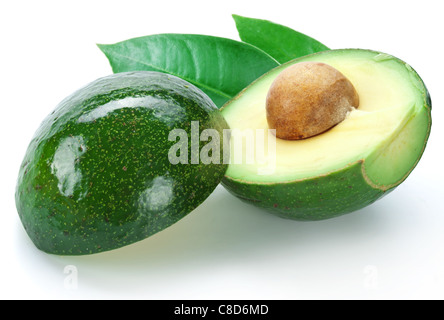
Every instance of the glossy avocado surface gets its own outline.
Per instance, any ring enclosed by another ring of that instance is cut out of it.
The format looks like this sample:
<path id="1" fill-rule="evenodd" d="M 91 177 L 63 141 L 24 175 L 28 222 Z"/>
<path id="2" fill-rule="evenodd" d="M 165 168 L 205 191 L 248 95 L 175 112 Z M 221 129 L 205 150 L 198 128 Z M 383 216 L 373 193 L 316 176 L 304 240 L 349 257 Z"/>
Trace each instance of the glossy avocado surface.
<path id="1" fill-rule="evenodd" d="M 228 127 L 215 105 L 203 92 L 187 82 L 174 76 L 156 72 L 130 72 L 112 75 L 96 80 L 65 99 L 57 107 L 43 122 L 30 143 L 19 172 L 16 194 L 16 204 L 20 218 L 27 233 L 38 248 L 49 253 L 63 255 L 79 255 L 96 253 L 119 248 L 146 238 L 170 226 L 188 214 L 209 196 L 222 179 L 227 166 L 221 163 L 198 164 L 184 163 L 172 164 L 168 157 L 170 149 L 176 142 L 168 137 L 173 129 L 183 130 L 190 138 L 192 122 L 199 124 L 199 131 L 210 128 L 219 132 Z"/>

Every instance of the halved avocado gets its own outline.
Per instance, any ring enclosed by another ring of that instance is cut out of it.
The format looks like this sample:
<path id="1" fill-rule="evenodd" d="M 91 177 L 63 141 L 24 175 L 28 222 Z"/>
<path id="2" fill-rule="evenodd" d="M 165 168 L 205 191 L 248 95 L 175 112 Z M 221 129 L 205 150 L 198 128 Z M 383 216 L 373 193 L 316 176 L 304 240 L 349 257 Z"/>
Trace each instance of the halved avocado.
<path id="1" fill-rule="evenodd" d="M 157 72 L 140 71 L 115 74 L 98 79 L 75 92 L 60 103 L 41 125 L 29 146 L 19 173 L 16 194 L 16 204 L 21 221 L 30 238 L 39 249 L 48 253 L 62 255 L 85 255 L 116 249 L 144 239 L 167 228 L 187 215 L 204 201 L 214 191 L 228 167 L 215 161 L 208 164 L 200 161 L 190 164 L 186 161 L 174 164 L 170 159 L 171 148 L 176 145 L 175 136 L 169 136 L 175 130 L 179 130 L 187 140 L 209 129 L 217 130 L 220 136 L 227 125 L 217 108 L 207 95 L 191 84 L 177 77 Z M 193 151 L 188 143 L 184 144 L 185 161 Z M 198 123 L 197 128 L 193 128 L 193 123 Z M 199 147 L 205 143 L 197 141 Z"/>
<path id="2" fill-rule="evenodd" d="M 276 137 L 276 152 L 274 172 L 270 174 L 258 174 L 264 163 L 254 162 L 231 163 L 222 182 L 226 189 L 239 198 L 283 217 L 300 220 L 317 220 L 329 218 L 354 211 L 370 204 L 389 192 L 405 180 L 416 165 L 424 151 L 431 127 L 431 102 L 429 94 L 419 75 L 406 63 L 388 54 L 360 49 L 343 49 L 320 52 L 291 61 L 272 70 L 254 82 L 222 108 L 222 113 L 232 130 L 268 129 L 265 107 L 267 93 L 274 79 L 289 66 L 304 61 L 322 62 L 336 68 L 350 80 L 358 92 L 360 101 L 359 108 L 351 111 L 345 120 L 326 132 L 304 140 L 283 140 Z M 265 157 L 270 156 L 265 146 Z"/>

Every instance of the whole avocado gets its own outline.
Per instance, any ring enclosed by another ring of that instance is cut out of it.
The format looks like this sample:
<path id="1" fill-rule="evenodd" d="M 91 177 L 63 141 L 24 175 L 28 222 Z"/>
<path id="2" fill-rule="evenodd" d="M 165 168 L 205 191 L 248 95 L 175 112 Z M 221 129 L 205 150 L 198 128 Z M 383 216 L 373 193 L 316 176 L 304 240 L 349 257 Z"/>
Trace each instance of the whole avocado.
<path id="1" fill-rule="evenodd" d="M 206 129 L 215 129 L 221 134 L 228 126 L 215 105 L 200 89 L 177 77 L 157 72 L 127 72 L 101 78 L 80 89 L 62 101 L 40 126 L 29 146 L 20 169 L 16 193 L 16 206 L 25 230 L 36 246 L 47 253 L 63 255 L 80 255 L 97 253 L 122 247 L 146 238 L 170 226 L 188 214 L 206 199 L 218 185 L 228 167 L 222 163 L 184 163 L 172 164 L 169 160 L 169 150 L 176 143 L 168 137 L 172 130 L 179 129 L 191 136 L 192 122 L 199 124 L 199 133 Z"/>

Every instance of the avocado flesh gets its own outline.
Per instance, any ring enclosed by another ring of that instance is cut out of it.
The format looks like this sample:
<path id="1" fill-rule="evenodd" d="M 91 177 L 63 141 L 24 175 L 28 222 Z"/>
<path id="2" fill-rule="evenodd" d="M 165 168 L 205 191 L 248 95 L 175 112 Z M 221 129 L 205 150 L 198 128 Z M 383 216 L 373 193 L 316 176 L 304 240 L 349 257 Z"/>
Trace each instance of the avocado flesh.
<path id="1" fill-rule="evenodd" d="M 343 73 L 354 85 L 359 95 L 360 101 L 359 108 L 351 112 L 345 120 L 331 129 L 317 136 L 308 139 L 295 141 L 276 139 L 276 162 L 275 171 L 271 174 L 258 174 L 258 169 L 268 164 L 231 163 L 223 181 L 228 190 L 243 199 L 287 217 L 306 219 L 324 218 L 351 211 L 370 203 L 403 181 L 414 167 L 422 154 L 430 131 L 430 98 L 422 81 L 412 68 L 400 60 L 387 54 L 367 50 L 353 49 L 327 51 L 299 58 L 276 68 L 257 80 L 222 108 L 222 112 L 231 129 L 268 129 L 265 111 L 266 95 L 271 84 L 280 72 L 292 64 L 304 61 L 311 61 L 327 63 Z M 377 192 L 360 201 L 363 205 L 346 203 L 353 202 L 344 192 L 345 198 L 341 200 L 340 184 L 328 182 L 331 188 L 322 185 L 322 179 L 335 177 L 334 181 L 346 180 L 343 173 L 357 168 L 361 178 L 354 182 L 348 181 L 347 189 L 373 189 Z M 299 198 L 299 206 L 275 194 L 282 185 L 289 189 L 289 185 L 297 186 L 294 192 L 287 196 Z M 325 193 L 334 190 L 343 204 L 335 204 L 336 209 L 326 208 Z M 313 195 L 323 193 L 317 197 L 303 193 L 301 186 L 308 181 L 316 182 L 317 187 L 310 191 Z M 307 202 L 308 197 L 313 200 Z"/>
<path id="2" fill-rule="evenodd" d="M 190 122 L 199 121 L 199 131 L 209 128 L 217 130 L 221 133 L 228 126 L 214 104 L 204 93 L 184 80 L 158 72 L 127 72 L 113 75 L 99 79 L 77 91 L 61 102 L 51 115 L 46 118 L 31 141 L 20 169 L 16 193 L 16 205 L 22 223 L 30 238 L 39 249 L 48 253 L 62 255 L 85 255 L 119 248 L 144 239 L 176 223 L 204 201 L 218 185 L 226 170 L 226 164 L 171 164 L 168 157 L 169 149 L 176 141 L 169 141 L 169 133 L 174 129 L 183 129 L 190 138 Z"/>

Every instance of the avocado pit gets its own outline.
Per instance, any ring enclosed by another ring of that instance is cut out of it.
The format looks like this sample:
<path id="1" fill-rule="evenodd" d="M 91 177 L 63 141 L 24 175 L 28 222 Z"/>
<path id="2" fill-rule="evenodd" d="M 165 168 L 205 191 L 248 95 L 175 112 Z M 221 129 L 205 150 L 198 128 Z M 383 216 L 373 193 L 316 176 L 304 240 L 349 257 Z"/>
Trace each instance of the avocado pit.
<path id="1" fill-rule="evenodd" d="M 327 64 L 319 62 L 301 62 L 284 69 L 274 80 L 268 92 L 266 99 L 266 115 L 269 128 L 276 130 L 276 137 L 287 140 L 296 140 L 305 139 L 323 133 L 344 120 L 348 113 L 359 106 L 359 96 L 352 83 L 338 70 Z"/>

